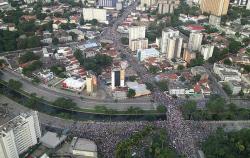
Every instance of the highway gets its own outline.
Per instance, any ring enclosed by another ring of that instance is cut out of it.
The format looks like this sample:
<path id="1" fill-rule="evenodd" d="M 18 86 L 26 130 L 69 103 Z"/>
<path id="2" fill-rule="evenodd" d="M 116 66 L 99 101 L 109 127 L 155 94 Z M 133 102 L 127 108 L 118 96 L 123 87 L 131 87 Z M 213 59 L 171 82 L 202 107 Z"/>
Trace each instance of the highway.
<path id="1" fill-rule="evenodd" d="M 55 101 L 57 98 L 62 97 L 66 98 L 71 99 L 76 103 L 79 108 L 86 109 L 93 109 L 97 105 L 104 105 L 108 108 L 109 108 L 122 111 L 122 110 L 126 110 L 131 106 L 135 107 L 139 107 L 144 110 L 152 110 L 156 108 L 152 105 L 152 104 L 149 99 L 143 100 L 143 98 L 125 100 L 121 100 L 117 102 L 112 101 L 114 100 L 100 99 L 95 99 L 89 98 L 86 96 L 76 94 L 62 90 L 54 88 L 46 87 L 47 86 L 37 85 L 33 84 L 25 78 L 19 74 L 7 69 L 1 72 L 3 72 L 2 80 L 7 81 L 8 83 L 9 79 L 19 80 L 22 84 L 22 90 L 23 90 L 29 93 L 36 93 L 38 97 L 42 97 L 46 100 L 50 101 L 51 102 Z"/>

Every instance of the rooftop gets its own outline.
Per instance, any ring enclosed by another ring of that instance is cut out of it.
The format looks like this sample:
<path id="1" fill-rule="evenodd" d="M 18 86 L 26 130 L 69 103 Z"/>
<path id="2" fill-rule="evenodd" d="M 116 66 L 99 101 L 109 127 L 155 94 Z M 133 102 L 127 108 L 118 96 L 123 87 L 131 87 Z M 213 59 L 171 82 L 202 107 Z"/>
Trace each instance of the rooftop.
<path id="1" fill-rule="evenodd" d="M 93 152 L 97 152 L 97 145 L 92 141 L 84 138 L 80 138 L 74 137 L 71 143 L 72 149 L 74 150 L 89 151 Z"/>

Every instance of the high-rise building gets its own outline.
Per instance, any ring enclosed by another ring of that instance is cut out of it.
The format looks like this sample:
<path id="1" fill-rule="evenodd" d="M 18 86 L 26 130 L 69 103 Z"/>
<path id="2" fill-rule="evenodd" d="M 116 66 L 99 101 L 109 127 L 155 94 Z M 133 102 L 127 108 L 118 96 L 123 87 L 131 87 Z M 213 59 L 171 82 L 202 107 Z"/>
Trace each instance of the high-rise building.
<path id="1" fill-rule="evenodd" d="M 131 26 L 133 27 L 129 27 L 129 47 L 132 51 L 133 45 L 135 45 L 133 41 L 141 39 L 143 39 L 144 45 L 145 43 L 146 37 L 145 39 L 146 27 L 144 26 Z M 143 49 L 139 47 L 138 49 Z M 133 51 L 135 51 L 134 48 Z M 137 43 L 138 45 L 138 42 Z"/>
<path id="2" fill-rule="evenodd" d="M 166 53 L 167 47 L 166 49 L 167 45 L 167 40 L 169 37 L 178 36 L 179 36 L 179 31 L 173 28 L 167 28 L 163 29 L 162 33 L 162 37 L 160 47 L 161 45 L 161 51 L 162 53 Z"/>
<path id="3" fill-rule="evenodd" d="M 140 5 L 136 8 L 139 10 L 146 10 L 147 9 L 152 5 L 156 3 L 156 0 L 140 0 Z"/>
<path id="4" fill-rule="evenodd" d="M 161 52 L 164 54 L 166 54 L 167 59 L 180 58 L 182 46 L 183 38 L 179 36 L 179 31 L 173 28 L 166 28 L 162 31 L 161 48 Z"/>
<path id="5" fill-rule="evenodd" d="M 211 57 L 212 57 L 214 49 L 214 47 L 215 46 L 211 45 L 207 44 L 209 45 L 202 45 L 200 49 L 201 54 L 203 55 L 203 59 L 206 60 L 207 60 Z"/>
<path id="6" fill-rule="evenodd" d="M 115 68 L 113 69 L 112 70 L 111 77 L 112 81 L 111 83 L 112 89 L 115 89 L 117 87 L 124 87 L 125 85 L 125 70 L 124 70 L 120 68 Z"/>
<path id="7" fill-rule="evenodd" d="M 248 0 L 248 2 L 246 6 L 246 9 L 249 10 L 250 10 L 250 0 Z"/>
<path id="8" fill-rule="evenodd" d="M 208 13 L 212 15 L 219 16 L 219 17 L 223 15 L 226 15 L 228 11 L 229 4 L 229 0 L 201 0 L 200 9 L 201 7 L 202 12 L 204 12 Z"/>
<path id="9" fill-rule="evenodd" d="M 221 22 L 221 17 L 219 16 L 214 15 L 210 15 L 209 18 L 209 23 L 210 25 L 219 26 Z"/>
<path id="10" fill-rule="evenodd" d="M 203 35 L 202 33 L 194 32 L 196 33 L 191 33 L 189 38 L 188 47 L 190 50 L 195 51 L 199 50 L 202 42 Z"/>
<path id="11" fill-rule="evenodd" d="M 178 6 L 180 2 L 179 0 L 158 0 L 158 13 L 161 14 L 172 13 L 174 12 L 174 8 L 175 10 Z"/>
<path id="12" fill-rule="evenodd" d="M 87 93 L 93 93 L 97 86 L 97 79 L 93 72 L 88 71 L 90 72 L 87 73 L 86 80 L 86 89 Z"/>
<path id="13" fill-rule="evenodd" d="M 187 62 L 188 63 L 190 63 L 191 60 L 196 58 L 196 53 L 189 49 L 185 49 L 183 55 L 183 60 Z"/>
<path id="14" fill-rule="evenodd" d="M 231 0 L 232 4 L 240 6 L 246 6 L 248 4 L 249 0 Z"/>
<path id="15" fill-rule="evenodd" d="M 112 68 L 111 75 L 111 88 L 114 89 L 117 87 L 125 87 L 125 72 L 126 66 L 122 65 L 124 64 L 119 62 L 118 63 L 114 63 Z"/>
<path id="16" fill-rule="evenodd" d="M 131 40 L 131 42 L 130 47 L 131 51 L 135 51 L 139 49 L 147 49 L 148 47 L 148 39 L 146 38 L 139 38 L 141 39 L 137 39 Z"/>
<path id="17" fill-rule="evenodd" d="M 0 126 L 0 157 L 3 158 L 18 158 L 20 154 L 24 153 L 26 151 L 32 146 L 33 146 L 37 143 L 39 138 L 41 138 L 41 132 L 38 117 L 37 111 L 31 111 L 33 112 L 26 113 L 22 113 L 8 122 Z"/>
<path id="18" fill-rule="evenodd" d="M 83 16 L 84 20 L 91 20 L 96 19 L 98 22 L 103 23 L 108 23 L 107 19 L 106 15 L 107 17 L 107 13 L 106 9 L 90 8 L 83 8 Z"/>
<path id="19" fill-rule="evenodd" d="M 117 0 L 98 0 L 98 2 L 99 6 L 106 7 L 116 7 Z"/>

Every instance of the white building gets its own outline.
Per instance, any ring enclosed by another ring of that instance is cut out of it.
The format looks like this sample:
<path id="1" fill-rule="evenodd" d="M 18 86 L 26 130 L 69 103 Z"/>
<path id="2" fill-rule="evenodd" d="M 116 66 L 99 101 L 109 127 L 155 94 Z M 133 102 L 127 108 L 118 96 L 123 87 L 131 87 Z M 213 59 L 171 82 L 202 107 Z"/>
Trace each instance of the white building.
<path id="1" fill-rule="evenodd" d="M 240 82 L 232 80 L 228 82 L 228 84 L 230 88 L 232 91 L 232 95 L 236 95 L 240 93 L 238 92 L 240 92 L 242 88 Z"/>
<path id="2" fill-rule="evenodd" d="M 151 7 L 151 5 L 155 4 L 156 2 L 156 0 L 140 0 L 140 4 L 137 8 L 137 10 L 141 10 L 144 11 Z"/>
<path id="3" fill-rule="evenodd" d="M 145 39 L 146 27 L 144 26 L 133 26 L 129 27 L 129 48 L 132 49 L 135 44 L 134 45 L 132 41 L 139 39 Z"/>
<path id="4" fill-rule="evenodd" d="M 218 75 L 222 81 L 229 81 L 234 80 L 240 82 L 241 80 L 241 74 L 237 68 L 236 70 L 236 68 L 221 64 L 219 64 L 215 63 L 213 69 L 214 73 Z"/>
<path id="5" fill-rule="evenodd" d="M 98 5 L 104 7 L 115 7 L 117 2 L 117 0 L 98 0 Z"/>
<path id="6" fill-rule="evenodd" d="M 74 137 L 71 143 L 71 145 L 70 150 L 73 155 L 78 156 L 92 158 L 97 158 L 97 145 L 92 141 L 87 139 Z"/>
<path id="7" fill-rule="evenodd" d="M 135 51 L 139 49 L 147 49 L 148 47 L 148 39 L 146 38 L 141 38 L 132 40 L 131 39 L 130 46 L 131 51 Z"/>
<path id="8" fill-rule="evenodd" d="M 145 84 L 140 84 L 137 82 L 128 82 L 126 83 L 129 89 L 131 89 L 135 90 L 135 97 L 143 96 L 151 94 L 150 90 L 148 90 Z"/>
<path id="9" fill-rule="evenodd" d="M 37 0 L 24 0 L 25 3 L 29 4 L 37 2 Z"/>
<path id="10" fill-rule="evenodd" d="M 65 79 L 62 83 L 62 87 L 66 89 L 70 89 L 71 90 L 80 92 L 85 88 L 86 82 L 86 81 L 81 78 L 73 77 L 72 77 Z"/>
<path id="11" fill-rule="evenodd" d="M 123 69 L 120 67 L 115 67 L 112 69 L 111 76 L 111 88 L 114 89 L 117 87 L 125 87 L 125 69 Z"/>
<path id="12" fill-rule="evenodd" d="M 38 143 L 37 139 L 41 138 L 40 124 L 39 125 L 38 115 L 37 111 L 31 111 L 33 112 L 26 113 L 22 113 L 8 122 L 0 126 L 0 157 L 3 158 L 18 158 L 20 154 L 24 153 L 26 151 L 31 147 L 37 144 Z"/>
<path id="13" fill-rule="evenodd" d="M 172 37 L 168 38 L 166 42 L 167 44 L 166 51 L 166 55 L 167 59 L 172 60 L 170 59 L 176 58 L 180 58 L 182 46 L 183 38 L 182 38 L 178 36 L 176 37 Z"/>
<path id="14" fill-rule="evenodd" d="M 108 24 L 107 17 L 107 13 L 106 9 L 90 8 L 83 8 L 83 16 L 84 20 L 91 20 L 95 19 L 99 22 L 101 23 L 105 23 Z"/>
<path id="15" fill-rule="evenodd" d="M 172 95 L 176 95 L 177 96 L 186 94 L 185 93 L 185 89 L 182 85 L 181 83 L 176 82 L 172 82 L 169 86 L 169 94 Z"/>
<path id="16" fill-rule="evenodd" d="M 208 60 L 211 56 L 212 57 L 214 49 L 214 46 L 212 45 L 207 44 L 209 45 L 202 45 L 200 49 L 201 54 L 203 55 L 204 60 Z"/>
<path id="17" fill-rule="evenodd" d="M 249 2 L 249 0 L 233 0 L 233 4 L 235 5 L 242 6 L 246 6 Z"/>
<path id="18" fill-rule="evenodd" d="M 172 13 L 174 12 L 174 8 L 175 10 L 178 6 L 180 2 L 179 0 L 158 0 L 158 13 L 161 14 Z"/>
<path id="19" fill-rule="evenodd" d="M 62 134 L 60 137 L 56 134 L 58 133 L 48 131 L 41 139 L 41 141 L 42 145 L 48 147 L 46 148 L 55 149 L 60 144 L 67 138 L 67 136 Z"/>
<path id="20" fill-rule="evenodd" d="M 202 42 L 203 34 L 201 33 L 195 32 L 197 33 L 191 33 L 189 39 L 188 48 L 193 51 L 195 51 L 199 50 Z"/>
<path id="21" fill-rule="evenodd" d="M 132 26 L 130 27 L 129 28 L 129 41 L 142 38 L 145 38 L 146 28 L 145 26 Z"/>
<path id="22" fill-rule="evenodd" d="M 161 52 L 164 54 L 166 54 L 167 59 L 180 58 L 181 51 L 182 47 L 183 37 L 182 39 L 179 35 L 179 31 L 173 28 L 164 28 L 162 32 L 161 47 Z"/>
<path id="23" fill-rule="evenodd" d="M 160 52 L 154 48 L 149 48 L 151 49 L 138 50 L 137 53 L 137 59 L 138 57 L 139 61 L 143 61 L 148 58 L 151 57 L 159 57 L 160 56 Z"/>
<path id="24" fill-rule="evenodd" d="M 249 0 L 246 6 L 246 9 L 249 10 L 250 10 L 250 0 Z"/>

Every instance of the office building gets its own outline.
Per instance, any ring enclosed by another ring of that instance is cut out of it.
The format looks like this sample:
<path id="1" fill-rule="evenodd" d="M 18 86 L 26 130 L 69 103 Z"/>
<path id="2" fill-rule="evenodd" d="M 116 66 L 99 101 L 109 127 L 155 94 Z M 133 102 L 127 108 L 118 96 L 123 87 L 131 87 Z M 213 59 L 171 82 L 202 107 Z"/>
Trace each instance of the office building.
<path id="1" fill-rule="evenodd" d="M 174 12 L 174 8 L 175 10 L 178 6 L 180 2 L 179 0 L 158 0 L 158 13 L 161 14 L 172 13 Z"/>
<path id="2" fill-rule="evenodd" d="M 116 7 L 117 0 L 98 0 L 98 2 L 99 6 L 104 7 Z"/>
<path id="3" fill-rule="evenodd" d="M 249 0 L 232 0 L 232 2 L 231 0 L 232 4 L 239 6 L 246 6 L 249 2 Z"/>
<path id="4" fill-rule="evenodd" d="M 136 50 L 133 47 L 140 45 L 141 45 L 141 46 L 145 44 L 146 42 L 145 36 L 146 28 L 145 26 L 133 26 L 129 27 L 129 47 L 132 51 L 132 47 L 134 52 Z M 139 40 L 137 41 L 134 40 Z M 132 42 L 133 41 L 135 42 Z M 140 50 L 140 47 L 139 48 Z"/>
<path id="5" fill-rule="evenodd" d="M 103 23 L 108 23 L 107 19 L 106 15 L 107 17 L 107 13 L 106 9 L 90 8 L 83 8 L 83 16 L 84 20 L 91 20 L 96 19 L 98 22 Z"/>
<path id="6" fill-rule="evenodd" d="M 220 16 L 225 15 L 227 14 L 229 5 L 229 0 L 202 0 L 201 3 L 200 7 L 202 12 L 205 12 L 210 14 L 213 15 L 220 17 Z"/>
<path id="7" fill-rule="evenodd" d="M 162 31 L 161 48 L 161 52 L 164 54 L 166 54 L 167 59 L 180 58 L 182 47 L 183 38 L 179 36 L 179 31 L 175 29 L 171 28 L 166 28 Z"/>
<path id="8" fill-rule="evenodd" d="M 148 39 L 146 38 L 139 38 L 141 39 L 137 39 L 131 40 L 130 45 L 130 47 L 131 51 L 135 51 L 139 49 L 147 49 L 148 47 Z"/>
<path id="9" fill-rule="evenodd" d="M 125 69 L 120 66 L 120 63 L 119 66 L 113 66 L 111 74 L 111 88 L 114 89 L 117 87 L 124 87 L 125 85 Z"/>
<path id="10" fill-rule="evenodd" d="M 38 1 L 36 0 L 24 0 L 25 3 L 28 4 L 34 3 Z"/>
<path id="11" fill-rule="evenodd" d="M 228 80 L 228 85 L 232 92 L 232 95 L 236 95 L 239 94 L 242 88 L 242 86 L 240 82 L 234 80 L 230 80 L 229 82 Z"/>
<path id="12" fill-rule="evenodd" d="M 129 27 L 129 41 L 136 39 L 143 38 L 145 38 L 146 28 L 145 26 L 133 26 Z"/>
<path id="13" fill-rule="evenodd" d="M 221 22 L 221 17 L 220 16 L 210 15 L 209 18 L 209 23 L 210 25 L 219 26 Z"/>
<path id="14" fill-rule="evenodd" d="M 149 8 L 150 8 L 150 6 L 156 3 L 156 0 L 140 0 L 140 4 L 137 8 L 137 10 L 142 10 L 143 11 Z"/>
<path id="15" fill-rule="evenodd" d="M 167 47 L 166 49 L 167 45 L 167 40 L 169 37 L 178 36 L 179 36 L 179 31 L 173 28 L 165 28 L 164 30 L 163 28 L 162 34 L 162 38 L 160 43 L 161 51 L 162 53 L 166 53 Z"/>
<path id="16" fill-rule="evenodd" d="M 183 55 L 183 60 L 187 62 L 188 63 L 190 63 L 191 60 L 196 58 L 196 53 L 189 49 L 185 49 Z"/>
<path id="17" fill-rule="evenodd" d="M 151 49 L 138 50 L 137 53 L 137 59 L 138 57 L 139 61 L 143 61 L 148 58 L 153 57 L 159 57 L 160 56 L 160 52 L 154 48 L 149 48 Z"/>
<path id="18" fill-rule="evenodd" d="M 200 49 L 201 54 L 203 55 L 203 59 L 206 60 L 207 60 L 211 57 L 212 57 L 214 49 L 214 46 L 212 45 L 202 45 Z"/>
<path id="19" fill-rule="evenodd" d="M 241 80 L 241 73 L 237 68 L 221 64 L 219 64 L 215 63 L 213 67 L 213 69 L 214 73 L 218 75 L 220 77 L 221 81 L 229 81 L 234 80 L 240 82 Z"/>
<path id="20" fill-rule="evenodd" d="M 120 2 L 117 2 L 116 5 L 116 10 L 122 10 L 123 6 L 124 5 Z"/>
<path id="21" fill-rule="evenodd" d="M 170 59 L 176 58 L 180 58 L 182 47 L 183 38 L 182 38 L 178 36 L 176 37 L 171 37 L 167 39 L 167 47 L 166 47 L 167 49 L 166 50 L 167 54 L 166 55 L 167 59 L 172 60 Z"/>
<path id="22" fill-rule="evenodd" d="M 248 0 L 248 2 L 246 6 L 246 9 L 249 10 L 250 10 L 250 0 Z"/>
<path id="23" fill-rule="evenodd" d="M 87 76 L 86 77 L 86 89 L 87 93 L 93 93 L 94 91 L 95 89 L 96 91 L 97 85 L 97 79 L 95 75 L 94 76 L 93 72 L 88 72 Z"/>
<path id="24" fill-rule="evenodd" d="M 8 122 L 0 126 L 0 157 L 3 158 L 19 158 L 19 155 L 23 153 L 29 149 L 31 147 L 37 144 L 39 139 L 41 138 L 41 133 L 40 126 L 38 118 L 38 114 L 36 110 L 28 113 L 22 113 Z"/>
<path id="25" fill-rule="evenodd" d="M 203 34 L 201 33 L 197 33 L 197 32 L 195 33 L 191 33 L 189 38 L 188 47 L 190 50 L 195 51 L 199 50 L 202 42 Z"/>

